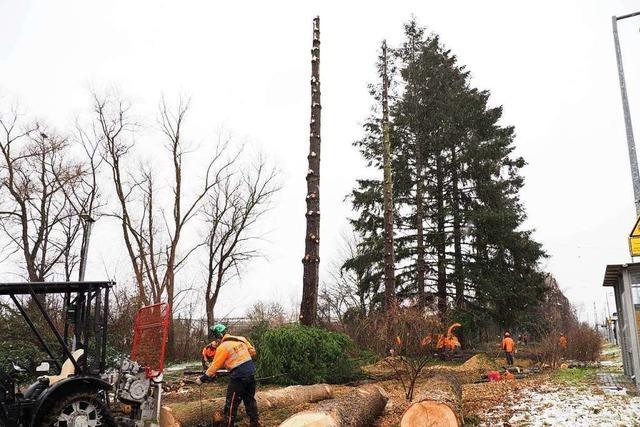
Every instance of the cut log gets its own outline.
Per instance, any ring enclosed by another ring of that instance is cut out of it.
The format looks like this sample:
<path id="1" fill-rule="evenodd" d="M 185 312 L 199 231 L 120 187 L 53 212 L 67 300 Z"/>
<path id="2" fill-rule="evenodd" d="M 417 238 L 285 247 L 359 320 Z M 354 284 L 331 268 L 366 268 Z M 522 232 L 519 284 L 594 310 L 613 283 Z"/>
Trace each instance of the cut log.
<path id="1" fill-rule="evenodd" d="M 382 414 L 388 399 L 386 392 L 381 387 L 374 385 L 369 385 L 354 390 L 345 396 L 340 398 L 327 401 L 322 403 L 314 410 L 301 412 L 290 417 L 282 423 L 279 427 L 368 427 L 373 425 L 376 418 Z"/>
<path id="2" fill-rule="evenodd" d="M 405 412 L 401 420 L 401 427 L 457 427 L 462 426 L 463 422 L 462 409 L 462 388 L 459 382 L 455 376 L 450 374 L 437 373 L 428 379 L 421 387 L 417 396 L 414 401 Z"/>
<path id="3" fill-rule="evenodd" d="M 218 422 L 225 403 L 225 397 L 213 399 L 208 399 L 177 403 L 163 406 L 161 410 L 160 423 L 161 427 L 188 427 L 203 424 L 208 425 L 211 421 Z M 255 397 L 260 411 L 298 405 L 303 403 L 318 402 L 332 397 L 332 390 L 330 386 L 325 384 L 318 384 L 307 386 L 294 386 L 256 393 Z M 238 413 L 238 418 L 245 416 L 243 404 Z"/>

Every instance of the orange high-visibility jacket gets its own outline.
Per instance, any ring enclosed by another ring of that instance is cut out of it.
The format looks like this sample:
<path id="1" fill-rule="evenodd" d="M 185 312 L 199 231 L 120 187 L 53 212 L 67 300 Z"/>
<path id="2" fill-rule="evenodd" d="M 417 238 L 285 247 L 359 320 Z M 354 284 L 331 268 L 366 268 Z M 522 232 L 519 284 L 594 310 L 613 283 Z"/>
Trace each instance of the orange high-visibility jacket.
<path id="1" fill-rule="evenodd" d="M 214 359 L 205 373 L 210 377 L 215 376 L 216 372 L 223 367 L 229 370 L 231 370 L 252 359 L 256 354 L 255 348 L 246 338 L 238 336 L 233 336 L 226 334 L 222 339 L 216 350 Z"/>
<path id="2" fill-rule="evenodd" d="M 510 337 L 505 337 L 502 342 L 502 349 L 509 353 L 513 352 L 515 348 L 515 344 L 512 338 Z"/>
<path id="3" fill-rule="evenodd" d="M 203 358 L 207 360 L 208 361 L 213 359 L 215 355 L 216 351 L 217 343 L 214 341 L 209 344 L 203 348 L 202 353 Z"/>
<path id="4" fill-rule="evenodd" d="M 565 336 L 561 336 L 559 339 L 559 344 L 562 349 L 567 349 L 568 343 L 567 339 Z"/>

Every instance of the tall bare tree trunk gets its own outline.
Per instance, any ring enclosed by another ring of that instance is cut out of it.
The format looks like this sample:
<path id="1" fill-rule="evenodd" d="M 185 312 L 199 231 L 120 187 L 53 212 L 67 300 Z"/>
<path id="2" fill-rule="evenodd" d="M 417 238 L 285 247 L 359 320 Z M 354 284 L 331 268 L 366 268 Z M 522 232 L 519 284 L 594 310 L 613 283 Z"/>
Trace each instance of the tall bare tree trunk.
<path id="1" fill-rule="evenodd" d="M 387 62 L 388 64 L 386 39 L 382 44 L 382 81 L 382 107 L 383 113 L 382 122 L 383 144 L 383 158 L 384 180 L 383 186 L 384 206 L 384 245 L 385 299 L 385 306 L 388 311 L 393 311 L 397 305 L 395 287 L 395 260 L 393 216 L 394 212 L 393 201 L 393 188 L 392 177 L 391 154 L 390 127 L 389 122 L 388 91 L 389 83 Z"/>
<path id="2" fill-rule="evenodd" d="M 319 270 L 320 200 L 319 188 L 320 180 L 321 119 L 320 74 L 320 20 L 317 16 L 313 22 L 312 60 L 311 95 L 310 148 L 308 159 L 309 169 L 306 177 L 308 190 L 306 198 L 306 217 L 305 254 L 303 260 L 303 290 L 300 313 L 300 323 L 304 325 L 312 325 L 316 323 L 317 313 Z"/>

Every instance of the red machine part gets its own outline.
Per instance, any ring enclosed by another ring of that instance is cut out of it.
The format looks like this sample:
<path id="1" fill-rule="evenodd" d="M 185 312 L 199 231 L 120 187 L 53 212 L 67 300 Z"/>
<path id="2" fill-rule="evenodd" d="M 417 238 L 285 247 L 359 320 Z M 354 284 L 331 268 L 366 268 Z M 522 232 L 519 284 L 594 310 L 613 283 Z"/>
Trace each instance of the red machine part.
<path id="1" fill-rule="evenodd" d="M 166 303 L 161 303 L 143 307 L 137 312 L 134 323 L 134 334 L 131 355 L 131 359 L 137 362 L 144 367 L 148 378 L 156 377 L 162 373 L 164 368 L 165 355 L 169 326 L 170 311 L 171 309 L 170 305 Z"/>

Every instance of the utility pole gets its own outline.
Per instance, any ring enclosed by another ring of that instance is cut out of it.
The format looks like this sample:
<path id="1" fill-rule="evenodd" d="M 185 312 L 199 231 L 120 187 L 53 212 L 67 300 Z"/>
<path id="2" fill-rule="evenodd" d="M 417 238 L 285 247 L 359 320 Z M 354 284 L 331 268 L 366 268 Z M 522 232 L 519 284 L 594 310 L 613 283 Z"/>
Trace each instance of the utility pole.
<path id="1" fill-rule="evenodd" d="M 612 18 L 613 33 L 618 70 L 624 117 L 629 157 L 632 180 L 634 195 L 634 201 L 637 215 L 640 215 L 640 173 L 638 167 L 637 157 L 629 106 L 621 52 L 618 33 L 617 21 L 634 16 L 640 15 L 640 11 L 618 17 L 614 16 Z"/>
<path id="2" fill-rule="evenodd" d="M 388 72 L 388 65 L 387 46 L 386 40 L 382 42 L 382 107 L 383 177 L 384 219 L 384 253 L 385 301 L 385 308 L 390 313 L 395 311 L 396 305 L 395 276 L 395 256 L 393 228 L 393 189 L 391 159 L 391 149 L 389 115 L 388 98 L 389 81 Z"/>
<path id="3" fill-rule="evenodd" d="M 315 325 L 317 318 L 317 309 L 319 274 L 320 199 L 319 190 L 320 186 L 321 111 L 320 80 L 320 20 L 317 15 L 313 21 L 313 37 L 311 53 L 311 108 L 310 131 L 310 151 L 308 157 L 308 164 L 309 168 L 306 177 L 307 184 L 306 213 L 305 255 L 302 260 L 303 266 L 303 289 L 300 313 L 300 323 L 304 325 Z"/>

